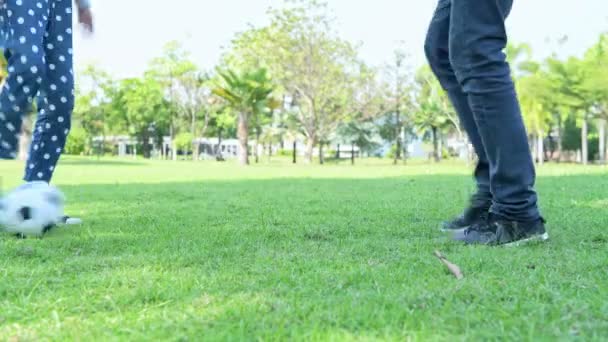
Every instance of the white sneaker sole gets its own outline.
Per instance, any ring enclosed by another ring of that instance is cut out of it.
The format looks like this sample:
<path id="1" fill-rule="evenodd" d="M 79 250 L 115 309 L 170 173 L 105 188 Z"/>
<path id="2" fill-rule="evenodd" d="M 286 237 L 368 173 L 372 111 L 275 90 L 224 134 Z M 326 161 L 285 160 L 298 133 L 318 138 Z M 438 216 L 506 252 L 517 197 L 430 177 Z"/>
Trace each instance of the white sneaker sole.
<path id="1" fill-rule="evenodd" d="M 515 242 L 503 245 L 503 246 L 508 247 L 517 247 L 528 244 L 533 243 L 540 243 L 545 242 L 549 240 L 549 235 L 546 231 L 546 233 L 539 235 L 534 236 L 527 239 L 520 240 Z"/>
<path id="2" fill-rule="evenodd" d="M 60 223 L 64 225 L 81 225 L 83 222 L 83 220 L 79 218 L 69 217 L 65 217 Z"/>
<path id="3" fill-rule="evenodd" d="M 470 228 L 471 227 L 465 227 L 467 228 L 453 229 L 449 229 L 441 228 L 438 230 L 442 233 L 461 233 Z"/>

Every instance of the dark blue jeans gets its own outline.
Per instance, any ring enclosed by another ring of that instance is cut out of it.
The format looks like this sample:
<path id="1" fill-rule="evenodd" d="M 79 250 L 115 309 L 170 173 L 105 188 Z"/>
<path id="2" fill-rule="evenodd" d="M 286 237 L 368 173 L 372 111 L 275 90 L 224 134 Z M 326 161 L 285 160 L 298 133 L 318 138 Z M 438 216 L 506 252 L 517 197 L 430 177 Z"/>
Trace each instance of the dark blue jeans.
<path id="1" fill-rule="evenodd" d="M 425 44 L 425 51 L 432 70 L 447 93 L 458 114 L 479 158 L 475 174 L 478 189 L 473 198 L 474 205 L 491 203 L 491 212 L 510 220 L 526 222 L 540 220 L 540 215 L 537 205 L 537 195 L 534 189 L 535 171 L 529 147 L 527 136 L 509 66 L 503 51 L 507 43 L 505 21 L 511 9 L 513 0 L 440 0 L 429 29 Z"/>

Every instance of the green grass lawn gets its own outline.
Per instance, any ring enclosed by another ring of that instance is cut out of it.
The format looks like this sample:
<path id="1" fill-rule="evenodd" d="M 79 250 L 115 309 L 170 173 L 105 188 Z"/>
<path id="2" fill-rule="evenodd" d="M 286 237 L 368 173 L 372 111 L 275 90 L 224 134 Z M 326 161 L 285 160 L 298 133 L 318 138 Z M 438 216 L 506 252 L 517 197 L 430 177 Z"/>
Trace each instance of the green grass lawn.
<path id="1" fill-rule="evenodd" d="M 468 167 L 459 164 L 391 166 L 389 162 L 367 162 L 361 165 L 294 166 L 281 162 L 241 168 L 231 163 L 154 162 L 111 159 L 98 160 L 70 158 L 58 169 L 56 181 L 69 197 L 69 212 L 86 220 L 82 227 L 58 229 L 43 239 L 18 240 L 6 234 L 0 234 L 0 340 L 18 341 L 69 340 L 137 341 L 290 340 L 429 340 L 436 341 L 493 340 L 608 340 L 608 174 L 603 167 L 547 166 L 539 169 L 539 188 L 542 208 L 552 237 L 550 243 L 517 248 L 466 247 L 452 243 L 436 229 L 440 221 L 459 212 L 472 188 Z M 0 169 L 4 188 L 18 184 L 22 166 L 18 163 L 1 162 Z M 432 255 L 436 248 L 461 267 L 466 277 L 458 282 Z"/>

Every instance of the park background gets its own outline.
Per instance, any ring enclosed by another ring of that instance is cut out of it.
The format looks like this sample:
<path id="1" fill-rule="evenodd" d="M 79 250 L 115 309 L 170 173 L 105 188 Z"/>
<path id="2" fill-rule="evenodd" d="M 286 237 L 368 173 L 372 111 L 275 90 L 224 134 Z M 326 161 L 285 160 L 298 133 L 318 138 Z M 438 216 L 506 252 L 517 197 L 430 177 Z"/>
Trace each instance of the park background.
<path id="1" fill-rule="evenodd" d="M 541 207 L 550 224 L 551 243 L 514 250 L 462 247 L 450 243 L 437 229 L 439 223 L 461 211 L 474 187 L 470 178 L 475 158 L 455 114 L 424 60 L 423 38 L 435 5 L 433 1 L 226 1 L 177 1 L 161 5 L 143 1 L 95 1 L 97 31 L 94 37 L 75 36 L 77 95 L 71 135 L 55 181 L 68 195 L 70 214 L 85 218 L 83 227 L 60 229 L 44 239 L 19 241 L 7 236 L 0 237 L 0 307 L 0 339 L 13 340 L 201 340 L 444 340 L 491 339 L 543 340 L 605 340 L 608 335 L 606 264 L 608 183 L 605 166 L 608 111 L 608 4 L 597 0 L 517 2 L 507 25 L 512 38 L 507 48 L 538 173 Z M 3 187 L 17 185 L 21 177 L 22 161 L 0 163 Z M 464 270 L 465 279 L 457 282 L 432 255 L 439 249 Z M 29 115 L 21 142 L 21 159 L 25 158 L 34 116 Z"/>

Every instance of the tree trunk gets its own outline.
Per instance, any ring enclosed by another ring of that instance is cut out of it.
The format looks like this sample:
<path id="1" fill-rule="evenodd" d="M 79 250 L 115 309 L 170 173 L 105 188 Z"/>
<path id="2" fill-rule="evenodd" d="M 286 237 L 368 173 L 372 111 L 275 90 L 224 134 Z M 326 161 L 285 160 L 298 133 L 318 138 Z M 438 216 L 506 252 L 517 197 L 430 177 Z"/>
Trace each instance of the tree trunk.
<path id="1" fill-rule="evenodd" d="M 599 149 L 600 163 L 605 165 L 606 161 L 606 127 L 607 123 L 605 119 L 601 119 L 599 123 Z"/>
<path id="2" fill-rule="evenodd" d="M 340 144 L 337 144 L 336 158 L 339 162 L 340 156 L 340 148 L 341 148 Z"/>
<path id="3" fill-rule="evenodd" d="M 307 141 L 305 157 L 305 162 L 310 164 L 311 162 L 312 164 L 313 157 L 314 147 L 316 143 L 315 138 L 309 138 Z"/>
<path id="4" fill-rule="evenodd" d="M 223 130 L 221 127 L 218 131 L 218 142 L 216 154 L 216 160 L 219 161 L 224 161 L 224 159 L 222 153 L 222 149 L 221 149 L 223 137 L 222 136 Z"/>
<path id="5" fill-rule="evenodd" d="M 319 143 L 319 159 L 320 165 L 322 165 L 324 164 L 323 147 L 323 142 Z"/>
<path id="6" fill-rule="evenodd" d="M 293 145 L 292 158 L 293 164 L 296 164 L 297 162 L 297 142 L 298 141 L 294 140 Z"/>
<path id="7" fill-rule="evenodd" d="M 196 135 L 196 114 L 194 113 L 192 114 L 191 115 L 191 132 L 193 139 L 192 143 L 192 147 L 193 161 L 198 161 L 199 147 L 195 142 L 197 138 Z"/>
<path id="8" fill-rule="evenodd" d="M 354 165 L 355 163 L 355 146 L 354 142 L 351 146 L 351 165 Z"/>
<path id="9" fill-rule="evenodd" d="M 432 131 L 433 147 L 434 153 L 433 151 L 435 163 L 436 162 L 440 162 L 440 160 L 438 148 L 438 144 L 437 127 L 432 127 Z"/>
<path id="10" fill-rule="evenodd" d="M 581 160 L 583 165 L 587 165 L 588 163 L 589 158 L 588 153 L 588 121 L 586 116 L 583 120 L 583 124 L 581 132 L 582 154 L 582 156 Z"/>
<path id="11" fill-rule="evenodd" d="M 150 143 L 150 136 L 146 134 L 145 134 L 143 138 L 143 142 L 142 146 L 144 155 L 144 158 L 149 159 L 152 157 L 152 146 Z"/>
<path id="12" fill-rule="evenodd" d="M 396 165 L 401 158 L 401 136 L 400 113 L 398 109 L 395 114 L 396 119 L 395 122 L 396 126 L 395 130 L 396 140 L 396 148 L 394 160 L 394 164 Z"/>
<path id="13" fill-rule="evenodd" d="M 543 166 L 544 162 L 544 134 L 541 130 L 538 133 L 536 148 L 537 146 L 537 152 L 538 164 Z"/>
<path id="14" fill-rule="evenodd" d="M 405 127 L 402 126 L 401 128 L 402 154 L 403 165 L 407 164 L 408 155 L 406 134 L 405 131 Z"/>
<path id="15" fill-rule="evenodd" d="M 205 113 L 203 125 L 202 129 L 200 131 L 200 138 L 205 138 L 209 125 L 209 111 L 205 111 Z M 197 160 L 200 159 L 200 144 L 196 143 L 196 148 Z M 195 138 L 197 138 L 196 136 L 195 134 Z"/>
<path id="16" fill-rule="evenodd" d="M 102 138 L 102 140 L 100 146 L 100 151 L 98 155 L 98 159 L 105 155 L 106 136 L 106 134 L 105 125 L 101 132 Z"/>
<path id="17" fill-rule="evenodd" d="M 196 141 L 196 137 L 193 139 L 195 139 L 192 144 L 193 146 L 193 159 L 194 161 L 198 161 L 199 159 L 200 150 L 200 146 Z"/>
<path id="18" fill-rule="evenodd" d="M 261 131 L 259 127 L 256 127 L 256 136 L 255 149 L 254 154 L 255 152 L 255 163 L 258 164 L 259 162 L 259 142 L 261 133 L 259 132 Z"/>
<path id="19" fill-rule="evenodd" d="M 436 157 L 438 161 L 442 161 L 443 159 L 443 142 L 441 133 L 439 129 L 437 129 L 437 140 L 438 142 L 437 155 Z"/>
<path id="20" fill-rule="evenodd" d="M 272 152 L 272 144 L 271 141 L 268 145 L 268 160 L 269 164 L 271 162 Z"/>
<path id="21" fill-rule="evenodd" d="M 142 134 L 140 138 L 142 143 L 142 154 L 145 160 L 146 158 L 147 160 L 147 143 L 145 134 Z"/>
<path id="22" fill-rule="evenodd" d="M 557 146 L 558 159 L 557 157 L 558 164 L 562 159 L 563 149 L 563 131 L 561 117 L 558 117 L 558 122 L 557 120 L 558 126 Z"/>
<path id="23" fill-rule="evenodd" d="M 171 148 L 172 161 L 177 161 L 177 147 L 175 143 L 175 131 L 173 123 L 171 123 L 170 128 L 170 132 Z"/>
<path id="24" fill-rule="evenodd" d="M 248 137 L 248 128 L 247 113 L 239 113 L 238 132 L 238 136 L 239 140 L 240 150 L 239 160 L 240 164 L 244 166 L 249 164 Z"/>

